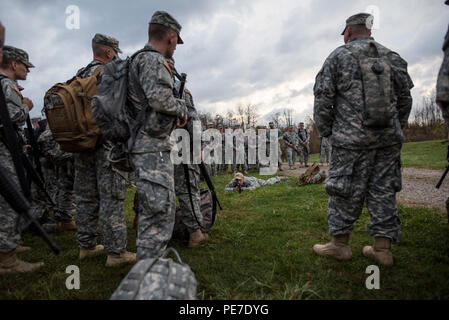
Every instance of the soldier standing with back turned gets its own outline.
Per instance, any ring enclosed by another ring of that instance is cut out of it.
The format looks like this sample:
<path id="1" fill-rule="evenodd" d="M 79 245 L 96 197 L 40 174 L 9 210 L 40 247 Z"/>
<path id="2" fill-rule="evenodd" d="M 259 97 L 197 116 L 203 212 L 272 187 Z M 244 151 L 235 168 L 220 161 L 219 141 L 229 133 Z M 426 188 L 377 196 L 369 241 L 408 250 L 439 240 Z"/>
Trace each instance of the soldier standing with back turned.
<path id="1" fill-rule="evenodd" d="M 353 229 L 353 224 L 359 218 L 365 202 L 372 220 L 367 227 L 368 234 L 374 238 L 374 245 L 363 247 L 363 254 L 383 265 L 393 265 L 391 243 L 400 241 L 401 226 L 395 194 L 401 190 L 401 166 L 400 153 L 404 138 L 402 128 L 406 125 L 412 105 L 411 89 L 413 84 L 407 71 L 407 63 L 396 53 L 374 41 L 371 36 L 372 16 L 363 12 L 347 18 L 343 34 L 345 45 L 338 48 L 328 57 L 316 78 L 314 89 L 314 117 L 319 133 L 324 137 L 330 136 L 332 152 L 326 191 L 330 196 L 328 207 L 328 221 L 330 233 L 333 237 L 332 241 L 324 245 L 316 245 L 312 248 L 316 254 L 340 260 L 349 260 L 353 256 L 349 244 L 349 236 Z"/>

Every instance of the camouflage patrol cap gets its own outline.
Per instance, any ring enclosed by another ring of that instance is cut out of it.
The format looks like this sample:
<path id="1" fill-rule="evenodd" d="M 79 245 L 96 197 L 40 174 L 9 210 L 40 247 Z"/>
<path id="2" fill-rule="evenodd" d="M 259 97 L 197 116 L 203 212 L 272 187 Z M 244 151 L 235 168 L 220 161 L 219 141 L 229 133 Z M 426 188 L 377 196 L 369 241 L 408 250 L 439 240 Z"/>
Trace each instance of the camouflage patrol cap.
<path id="1" fill-rule="evenodd" d="M 92 42 L 110 47 L 111 48 L 118 53 L 122 53 L 122 52 L 119 47 L 119 41 L 113 37 L 98 33 L 93 37 Z"/>
<path id="2" fill-rule="evenodd" d="M 346 21 L 346 25 L 342 33 L 343 36 L 345 32 L 345 31 L 348 26 L 361 25 L 365 25 L 367 29 L 371 29 L 373 24 L 373 20 L 374 18 L 371 14 L 365 13 L 359 13 L 349 17 Z"/>
<path id="3" fill-rule="evenodd" d="M 234 179 L 243 179 L 244 177 L 244 175 L 242 173 L 238 172 L 236 174 L 235 172 Z"/>
<path id="4" fill-rule="evenodd" d="M 8 58 L 9 59 L 18 61 L 22 63 L 29 68 L 33 68 L 35 66 L 29 61 L 29 57 L 28 55 L 24 50 L 10 46 L 4 46 L 3 49 L 3 54 L 4 58 Z"/>
<path id="5" fill-rule="evenodd" d="M 168 13 L 164 11 L 156 11 L 153 15 L 151 19 L 150 24 L 158 24 L 163 25 L 171 29 L 177 33 L 178 37 L 178 44 L 182 44 L 184 43 L 180 36 L 180 32 L 182 28 L 180 24 Z"/>

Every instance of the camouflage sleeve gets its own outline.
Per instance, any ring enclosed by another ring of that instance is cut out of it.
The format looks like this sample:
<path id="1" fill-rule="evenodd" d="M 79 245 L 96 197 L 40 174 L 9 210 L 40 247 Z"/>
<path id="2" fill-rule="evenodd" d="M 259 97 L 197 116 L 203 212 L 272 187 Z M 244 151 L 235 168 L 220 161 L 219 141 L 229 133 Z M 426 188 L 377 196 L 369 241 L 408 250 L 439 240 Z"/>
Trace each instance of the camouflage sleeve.
<path id="1" fill-rule="evenodd" d="M 283 134 L 282 138 L 288 146 L 290 143 L 286 133 L 284 133 L 284 136 Z"/>
<path id="2" fill-rule="evenodd" d="M 443 45 L 444 57 L 438 76 L 436 94 L 436 100 L 442 111 L 442 114 L 447 127 L 449 131 L 449 29 L 446 35 L 445 40 Z"/>
<path id="3" fill-rule="evenodd" d="M 414 85 L 407 70 L 407 62 L 400 57 L 397 53 L 392 52 L 390 56 L 390 61 L 392 62 L 393 78 L 393 82 L 395 93 L 397 96 L 397 106 L 398 116 L 402 129 L 406 126 L 411 111 L 412 105 L 412 99 L 410 91 L 414 86 Z"/>
<path id="4" fill-rule="evenodd" d="M 227 184 L 224 190 L 227 191 L 233 191 L 234 189 L 234 179 L 229 183 Z"/>
<path id="5" fill-rule="evenodd" d="M 2 87 L 4 94 L 8 110 L 12 123 L 19 127 L 23 126 L 28 116 L 29 110 L 27 106 L 22 103 L 22 98 L 20 94 L 16 90 L 14 85 L 8 81 L 4 80 L 6 81 L 2 81 Z"/>
<path id="6" fill-rule="evenodd" d="M 446 35 L 443 46 L 444 56 L 442 64 L 438 75 L 436 95 L 436 100 L 439 102 L 445 102 L 447 105 L 449 102 L 449 29 Z"/>
<path id="7" fill-rule="evenodd" d="M 185 105 L 185 101 L 174 97 L 173 90 L 174 85 L 172 76 L 166 66 L 164 65 L 162 57 L 155 58 L 152 54 L 141 54 L 138 63 L 138 77 L 149 105 L 157 112 L 176 117 L 182 118 L 188 113 Z"/>
<path id="8" fill-rule="evenodd" d="M 334 118 L 333 104 L 336 97 L 336 87 L 335 83 L 336 67 L 331 58 L 329 57 L 325 62 L 322 68 L 316 77 L 314 88 L 314 120 L 317 128 L 320 134 L 325 137 L 331 135 Z"/>

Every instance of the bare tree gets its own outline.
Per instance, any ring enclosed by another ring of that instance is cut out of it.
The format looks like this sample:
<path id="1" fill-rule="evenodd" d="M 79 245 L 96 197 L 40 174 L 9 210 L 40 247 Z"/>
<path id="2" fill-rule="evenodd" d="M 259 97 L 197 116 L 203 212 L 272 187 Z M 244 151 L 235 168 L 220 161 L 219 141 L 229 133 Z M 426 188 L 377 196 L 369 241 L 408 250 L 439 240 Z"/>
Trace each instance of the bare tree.
<path id="1" fill-rule="evenodd" d="M 289 108 L 285 109 L 284 108 L 283 114 L 282 116 L 286 127 L 293 125 L 293 109 Z"/>
<path id="2" fill-rule="evenodd" d="M 245 122 L 248 128 L 249 127 L 255 127 L 259 117 L 259 115 L 257 112 L 257 107 L 254 105 L 250 103 L 249 103 L 245 106 L 244 111 Z"/>
<path id="3" fill-rule="evenodd" d="M 281 117 L 281 113 L 279 112 L 275 112 L 277 113 L 272 114 L 270 120 L 274 123 L 275 127 L 280 128 L 281 126 L 281 121 L 282 123 Z"/>

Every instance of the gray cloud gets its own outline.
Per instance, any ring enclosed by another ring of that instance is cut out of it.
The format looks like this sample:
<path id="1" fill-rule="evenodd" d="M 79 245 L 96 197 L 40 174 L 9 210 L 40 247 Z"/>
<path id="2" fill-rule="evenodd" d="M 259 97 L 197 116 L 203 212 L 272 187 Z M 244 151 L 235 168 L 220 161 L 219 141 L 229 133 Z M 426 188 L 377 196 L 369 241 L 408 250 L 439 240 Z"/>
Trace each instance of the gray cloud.
<path id="1" fill-rule="evenodd" d="M 309 0 L 299 1 L 277 0 L 249 1 L 212 1 L 206 0 L 184 1 L 141 0 L 127 1 L 42 1 L 2 1 L 0 17 L 7 30 L 6 42 L 29 51 L 31 61 L 37 66 L 31 72 L 27 81 L 22 84 L 26 89 L 23 93 L 34 100 L 33 116 L 39 114 L 45 92 L 55 83 L 71 78 L 78 69 L 88 64 L 91 59 L 90 41 L 96 32 L 108 34 L 118 38 L 125 57 L 142 47 L 147 40 L 147 26 L 154 10 L 167 10 L 183 25 L 182 34 L 185 44 L 177 48 L 175 59 L 178 70 L 188 73 L 188 87 L 193 93 L 196 105 L 204 111 L 224 113 L 238 103 L 255 103 L 266 121 L 272 113 L 285 108 L 294 108 L 296 117 L 303 118 L 311 114 L 313 103 L 313 81 L 324 60 L 334 49 L 342 44 L 341 31 L 348 16 L 365 10 L 370 5 L 376 5 L 380 11 L 380 29 L 373 32 L 374 37 L 380 42 L 401 54 L 409 63 L 409 69 L 416 86 L 412 93 L 417 102 L 433 87 L 442 57 L 441 46 L 449 18 L 449 7 L 443 5 L 443 1 L 401 1 L 373 0 L 351 1 Z M 65 28 L 65 8 L 72 4 L 78 5 L 81 11 L 81 30 L 69 30 Z"/>

